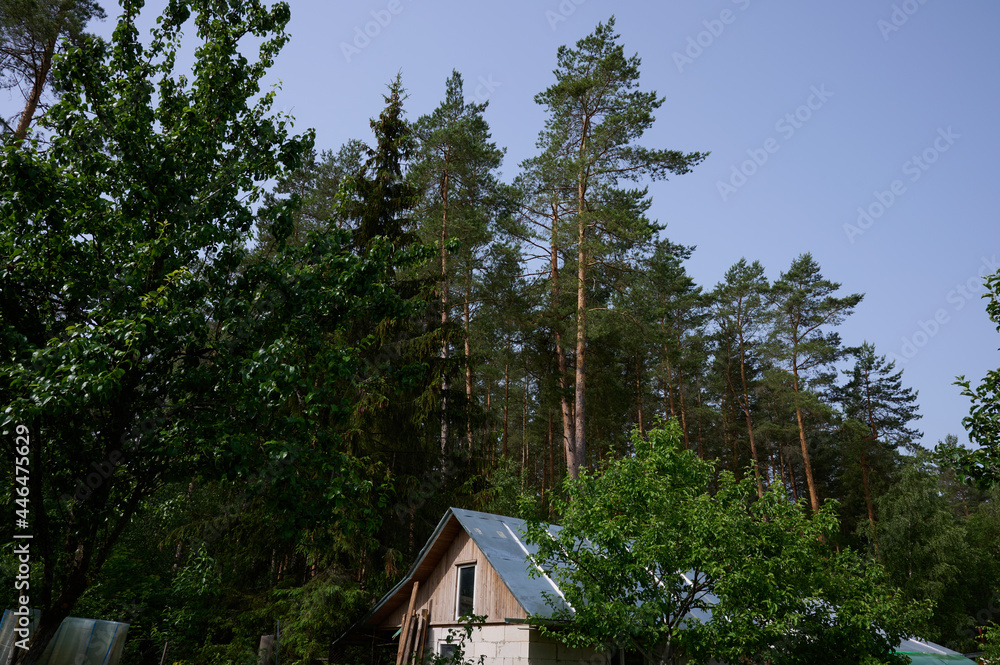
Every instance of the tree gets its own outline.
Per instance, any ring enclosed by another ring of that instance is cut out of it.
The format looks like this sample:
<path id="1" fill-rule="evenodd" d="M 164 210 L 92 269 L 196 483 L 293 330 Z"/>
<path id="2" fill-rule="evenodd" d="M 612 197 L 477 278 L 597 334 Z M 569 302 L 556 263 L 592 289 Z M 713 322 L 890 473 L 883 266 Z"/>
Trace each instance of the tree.
<path id="1" fill-rule="evenodd" d="M 678 418 L 685 447 L 691 447 L 689 415 L 695 410 L 692 397 L 703 359 L 699 349 L 704 343 L 704 323 L 707 312 L 707 297 L 686 271 L 682 262 L 690 257 L 694 248 L 662 240 L 656 242 L 644 266 L 643 280 L 648 290 L 650 312 L 654 319 L 651 337 L 657 341 L 659 365 L 663 395 L 663 418 Z"/>
<path id="2" fill-rule="evenodd" d="M 285 196 L 298 195 L 301 205 L 295 210 L 293 230 L 285 242 L 298 245 L 303 243 L 308 232 L 332 227 L 343 228 L 350 222 L 342 213 L 342 208 L 357 203 L 346 184 L 360 173 L 367 147 L 362 141 L 354 139 L 348 141 L 335 152 L 324 150 L 318 156 L 312 149 L 304 160 L 304 166 L 280 179 L 272 192 L 268 192 L 265 199 L 269 202 Z"/>
<path id="3" fill-rule="evenodd" d="M 878 546 L 878 555 L 894 585 L 909 599 L 934 602 L 934 611 L 920 631 L 927 639 L 941 641 L 954 639 L 956 630 L 964 624 L 965 609 L 974 587 L 965 580 L 965 573 L 973 568 L 974 558 L 965 537 L 964 526 L 957 521 L 941 492 L 933 470 L 927 464 L 927 454 L 920 454 L 903 471 L 900 481 L 888 492 L 875 501 L 880 520 L 864 530 Z"/>
<path id="4" fill-rule="evenodd" d="M 959 376 L 955 384 L 962 387 L 962 394 L 971 400 L 970 415 L 963 419 L 963 425 L 969 433 L 970 439 L 981 447 L 971 452 L 952 449 L 952 455 L 942 456 L 945 461 L 961 471 L 964 477 L 983 486 L 1000 484 L 1000 369 L 991 370 L 975 389 L 964 376 Z M 1000 332 L 1000 272 L 986 278 L 987 293 L 983 296 L 989 299 L 986 310 Z M 939 450 L 942 454 L 947 451 Z"/>
<path id="5" fill-rule="evenodd" d="M 817 512 L 820 504 L 808 447 L 805 420 L 805 413 L 821 413 L 828 408 L 810 388 L 821 388 L 832 384 L 833 376 L 827 369 L 843 355 L 839 334 L 830 329 L 843 321 L 863 298 L 862 293 L 835 298 L 834 293 L 840 288 L 840 284 L 825 279 L 810 253 L 798 256 L 772 287 L 775 319 L 771 334 L 772 354 L 790 380 L 801 449 L 811 508 Z"/>
<path id="6" fill-rule="evenodd" d="M 570 609 L 551 598 L 552 617 L 533 617 L 543 631 L 571 646 L 637 650 L 650 662 L 666 664 L 707 661 L 788 663 L 863 662 L 866 657 L 903 663 L 892 651 L 925 612 L 921 606 L 904 602 L 886 585 L 879 566 L 865 562 L 851 550 L 834 551 L 820 540 L 838 527 L 832 504 L 825 505 L 810 519 L 802 505 L 788 503 L 782 490 L 773 486 L 759 498 L 752 474 L 740 482 L 724 471 L 715 496 L 705 492 L 715 466 L 682 449 L 679 430 L 673 425 L 632 437 L 636 456 L 614 461 L 601 474 L 582 471 L 578 479 L 565 480 L 566 499 L 555 502 L 561 514 L 561 529 L 552 532 L 539 520 L 528 518 L 527 540 L 538 549 L 531 559 L 532 571 L 543 570 L 555 579 Z"/>
<path id="7" fill-rule="evenodd" d="M 713 295 L 716 317 L 719 322 L 721 334 L 735 339 L 734 351 L 737 355 L 739 368 L 739 383 L 736 392 L 736 401 L 745 419 L 756 481 L 759 495 L 763 497 L 763 482 L 754 430 L 750 397 L 752 377 L 748 377 L 753 360 L 751 354 L 761 346 L 769 317 L 767 297 L 770 288 L 762 266 L 757 260 L 748 265 L 744 258 L 727 270 L 723 283 L 718 284 Z"/>
<path id="8" fill-rule="evenodd" d="M 474 272 L 482 267 L 483 249 L 490 239 L 490 219 L 500 188 L 496 173 L 504 154 L 490 139 L 489 127 L 483 116 L 487 103 L 477 104 L 464 102 L 462 76 L 454 70 L 446 85 L 446 99 L 434 112 L 417 120 L 412 129 L 419 143 L 417 155 L 409 175 L 422 189 L 423 201 L 419 215 L 423 217 L 423 238 L 438 245 L 439 263 L 435 266 L 441 325 L 445 331 L 439 354 L 443 363 L 450 357 L 451 341 L 449 331 L 453 301 L 461 301 L 464 343 L 465 397 L 467 404 L 472 399 L 471 348 L 469 340 Z M 445 367 L 441 386 L 441 453 L 447 453 L 449 435 L 448 408 L 449 376 Z M 453 282 L 458 282 L 458 298 L 452 298 Z M 471 438 L 471 428 L 466 417 L 467 436 Z"/>
<path id="9" fill-rule="evenodd" d="M 874 346 L 866 342 L 854 350 L 855 364 L 847 374 L 851 379 L 836 391 L 846 419 L 862 424 L 864 433 L 860 435 L 860 446 L 857 450 L 857 459 L 860 467 L 868 521 L 874 525 L 875 519 L 873 502 L 871 473 L 872 461 L 891 457 L 900 446 L 913 451 L 921 433 L 909 426 L 911 422 L 920 418 L 916 405 L 917 394 L 911 389 L 902 387 L 902 369 L 894 373 L 895 363 L 882 356 L 876 356 Z M 849 431 L 849 426 L 844 426 L 845 433 Z"/>
<path id="10" fill-rule="evenodd" d="M 50 86 L 53 59 L 56 54 L 65 51 L 67 46 L 78 46 L 91 36 L 84 33 L 84 28 L 93 19 L 103 19 L 106 15 L 95 0 L 9 0 L 0 5 L 0 89 L 18 88 L 24 96 L 25 105 L 13 128 L 4 120 L 5 128 L 17 142 L 23 140 L 40 109 L 44 107 L 43 96 L 46 86 Z"/>
<path id="11" fill-rule="evenodd" d="M 556 83 L 536 96 L 536 102 L 547 107 L 548 119 L 537 143 L 544 153 L 539 163 L 548 173 L 545 180 L 555 186 L 572 220 L 571 246 L 575 248 L 575 323 L 573 439 L 567 460 L 569 474 L 575 476 L 586 459 L 585 439 L 589 269 L 600 264 L 626 267 L 629 250 L 650 240 L 657 229 L 643 214 L 648 207 L 645 190 L 619 188 L 622 181 L 655 180 L 686 173 L 708 154 L 644 148 L 636 143 L 653 124 L 655 111 L 664 101 L 653 92 L 638 91 L 640 58 L 636 55 L 627 58 L 614 30 L 614 17 L 577 42 L 575 50 L 562 45 L 557 53 Z"/>
<path id="12" fill-rule="evenodd" d="M 271 260 L 254 260 L 245 243 L 254 226 L 269 230 L 279 248 L 291 229 L 292 200 L 258 205 L 264 183 L 298 166 L 312 139 L 291 137 L 287 118 L 270 115 L 273 93 L 260 95 L 259 82 L 287 38 L 288 5 L 230 0 L 170 2 L 148 45 L 141 43 L 135 24 L 142 2 L 126 1 L 111 45 L 93 39 L 61 60 L 54 77 L 62 95 L 44 120 L 54 137 L 50 148 L 31 141 L 7 145 L 0 156 L 0 337 L 4 440 L 13 444 L 15 430 L 29 439 L 32 554 L 42 573 L 33 578 L 32 603 L 44 611 L 24 663 L 36 662 L 49 639 L 105 564 L 124 530 L 146 501 L 161 485 L 203 478 L 248 480 L 264 467 L 273 469 L 268 479 L 296 477 L 274 501 L 305 508 L 281 524 L 290 530 L 337 502 L 352 482 L 345 457 L 331 450 L 336 437 L 325 425 L 346 411 L 346 393 L 312 382 L 320 365 L 325 376 L 351 376 L 357 361 L 349 347 L 329 344 L 328 332 L 353 316 L 382 316 L 393 291 L 385 285 L 386 242 L 360 258 L 351 254 L 345 233 L 318 234 L 296 251 L 277 252 Z M 176 76 L 173 69 L 181 31 L 192 15 L 198 41 L 191 78 Z M 323 505 L 299 501 L 321 483 Z M 298 371 L 303 358 L 308 358 L 314 374 Z M 256 59 L 243 55 L 255 37 Z"/>

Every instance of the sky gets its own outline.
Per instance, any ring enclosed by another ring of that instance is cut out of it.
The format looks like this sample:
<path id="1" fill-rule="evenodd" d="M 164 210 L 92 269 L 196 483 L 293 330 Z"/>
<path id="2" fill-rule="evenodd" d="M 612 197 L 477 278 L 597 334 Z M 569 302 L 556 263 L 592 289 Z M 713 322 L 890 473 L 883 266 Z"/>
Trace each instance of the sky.
<path id="1" fill-rule="evenodd" d="M 574 44 L 613 14 L 625 51 L 642 59 L 640 86 L 666 98 L 642 143 L 650 147 L 712 152 L 692 173 L 652 184 L 650 217 L 666 225 L 665 237 L 697 248 L 687 266 L 694 279 L 709 290 L 740 257 L 761 261 L 773 281 L 802 253 L 811 252 L 827 278 L 842 284 L 840 294 L 865 293 L 863 301 L 839 330 L 846 345 L 870 342 L 903 370 L 903 384 L 918 390 L 924 445 L 932 446 L 950 433 L 969 441 L 961 424 L 970 406 L 953 382 L 961 374 L 977 383 L 989 369 L 1000 367 L 1000 335 L 986 314 L 982 276 L 1000 271 L 998 232 L 1000 128 L 997 118 L 1000 48 L 994 29 L 1000 22 L 1000 4 L 992 0 L 844 0 L 834 3 L 749 0 L 682 2 L 563 0 L 476 2 L 449 0 L 291 0 L 290 40 L 269 75 L 269 84 L 281 83 L 275 107 L 294 115 L 297 129 L 315 128 L 317 149 L 335 149 L 351 138 L 370 140 L 369 120 L 380 112 L 387 85 L 399 73 L 409 96 L 404 105 L 411 120 L 431 111 L 443 100 L 446 79 L 454 68 L 464 76 L 467 98 L 489 102 L 486 116 L 497 144 L 507 149 L 502 175 L 511 181 L 521 161 L 532 156 L 546 115 L 533 97 L 553 83 L 557 47 Z M 117 9 L 105 3 L 110 19 L 93 31 L 109 35 Z M 149 0 L 145 17 L 151 23 L 163 0 Z"/>

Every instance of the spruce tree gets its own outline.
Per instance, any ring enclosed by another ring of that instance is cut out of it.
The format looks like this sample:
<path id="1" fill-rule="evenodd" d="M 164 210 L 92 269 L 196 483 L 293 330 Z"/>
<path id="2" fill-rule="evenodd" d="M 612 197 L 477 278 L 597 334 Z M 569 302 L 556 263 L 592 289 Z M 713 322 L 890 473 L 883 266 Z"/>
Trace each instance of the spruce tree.
<path id="1" fill-rule="evenodd" d="M 875 522 L 871 474 L 873 460 L 884 460 L 893 456 L 897 448 L 903 447 L 914 453 L 920 433 L 909 425 L 921 416 L 917 413 L 916 392 L 902 386 L 902 370 L 894 372 L 895 363 L 875 354 L 874 346 L 866 342 L 854 350 L 855 364 L 847 374 L 851 379 L 836 391 L 845 419 L 864 425 L 857 438 L 857 461 L 860 467 L 867 515 L 870 524 Z M 845 425 L 845 434 L 851 429 Z"/>

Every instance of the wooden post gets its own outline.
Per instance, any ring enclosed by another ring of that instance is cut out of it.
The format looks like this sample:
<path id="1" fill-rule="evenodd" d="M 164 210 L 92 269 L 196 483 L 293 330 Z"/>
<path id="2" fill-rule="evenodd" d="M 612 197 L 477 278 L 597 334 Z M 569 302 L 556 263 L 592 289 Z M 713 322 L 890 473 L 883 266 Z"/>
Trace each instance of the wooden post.
<path id="1" fill-rule="evenodd" d="M 414 581 L 408 608 L 401 622 L 401 631 L 399 646 L 397 654 L 396 665 L 402 665 L 406 660 L 406 650 L 411 632 L 410 625 L 411 625 L 410 618 L 412 617 L 419 586 L 419 582 Z"/>
<path id="2" fill-rule="evenodd" d="M 414 641 L 412 653 L 413 663 L 420 663 L 422 655 L 422 646 L 424 642 L 424 633 L 426 626 L 426 610 L 421 610 L 419 614 L 414 619 L 416 626 L 416 631 L 414 635 Z"/>
<path id="3" fill-rule="evenodd" d="M 427 632 L 429 631 L 430 609 L 430 600 L 427 608 L 421 611 L 421 619 L 416 650 L 416 657 L 419 662 L 423 662 Z"/>

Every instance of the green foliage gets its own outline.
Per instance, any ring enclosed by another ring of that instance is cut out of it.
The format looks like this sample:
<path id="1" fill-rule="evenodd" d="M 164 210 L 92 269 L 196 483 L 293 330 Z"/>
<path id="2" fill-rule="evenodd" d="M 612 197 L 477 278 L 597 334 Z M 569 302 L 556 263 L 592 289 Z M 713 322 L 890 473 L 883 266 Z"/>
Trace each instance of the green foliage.
<path id="1" fill-rule="evenodd" d="M 984 665 L 992 665 L 995 663 L 1000 663 L 1000 624 L 991 622 L 984 633 L 982 658 L 980 662 Z"/>
<path id="2" fill-rule="evenodd" d="M 1000 484 L 1000 369 L 990 371 L 975 389 L 963 375 L 955 383 L 963 388 L 962 394 L 971 400 L 970 415 L 962 421 L 969 434 L 970 439 L 981 447 L 972 451 L 955 448 L 937 450 L 940 459 L 959 471 L 964 477 L 982 487 Z M 989 299 L 986 310 L 1000 332 L 1000 272 L 986 278 L 985 284 L 987 291 L 983 297 Z"/>
<path id="3" fill-rule="evenodd" d="M 555 577 L 572 610 L 559 609 L 552 598 L 553 617 L 534 617 L 547 633 L 571 645 L 586 645 L 603 649 L 630 648 L 672 664 L 688 657 L 699 663 L 714 658 L 736 662 L 743 658 L 778 663 L 858 662 L 867 657 L 901 663 L 891 652 L 901 638 L 912 631 L 925 608 L 902 600 L 887 584 L 880 568 L 849 550 L 834 551 L 822 541 L 838 528 L 834 504 L 826 503 L 810 520 L 802 506 L 788 503 L 781 488 L 771 486 L 759 500 L 753 477 L 737 482 L 730 473 L 722 473 L 714 496 L 705 491 L 713 475 L 713 465 L 682 449 L 677 426 L 669 425 L 665 430 L 651 430 L 647 438 L 634 435 L 635 456 L 613 462 L 600 474 L 581 473 L 579 481 L 566 481 L 566 501 L 556 501 L 562 528 L 551 535 L 538 520 L 529 521 L 528 538 L 539 549 L 532 561 Z"/>
<path id="4" fill-rule="evenodd" d="M 0 119 L 4 131 L 0 132 L 0 144 L 24 139 L 32 123 L 47 106 L 44 93 L 50 85 L 53 59 L 67 50 L 95 37 L 85 33 L 84 29 L 91 20 L 105 18 L 105 13 L 96 0 L 5 0 L 0 6 L 0 90 L 19 90 L 25 97 L 25 108 L 16 118 Z"/>
<path id="5" fill-rule="evenodd" d="M 306 663 L 328 656 L 329 644 L 346 630 L 345 616 L 355 616 L 368 609 L 370 594 L 356 585 L 345 575 L 336 575 L 329 570 L 300 586 L 276 589 L 272 592 L 275 601 L 270 610 L 281 619 L 282 637 L 282 659 Z"/>
<path id="6" fill-rule="evenodd" d="M 261 201 L 265 183 L 299 166 L 312 137 L 292 137 L 290 118 L 270 113 L 274 91 L 262 93 L 259 83 L 287 38 L 288 5 L 228 0 L 171 1 L 146 44 L 135 29 L 142 2 L 127 2 L 111 43 L 90 40 L 61 60 L 56 76 L 62 96 L 46 117 L 53 142 L 9 145 L 0 154 L 0 285 L 0 390 L 6 407 L 1 420 L 5 436 L 20 424 L 30 431 L 32 466 L 46 471 L 33 474 L 32 498 L 37 561 L 48 571 L 33 598 L 44 610 L 37 641 L 43 645 L 116 551 L 121 536 L 157 489 L 172 482 L 239 482 L 246 491 L 238 506 L 218 506 L 211 520 L 226 516 L 221 528 L 190 540 L 190 547 L 239 532 L 238 514 L 249 504 L 276 516 L 275 540 L 283 549 L 320 523 L 344 538 L 369 537 L 380 522 L 381 487 L 340 444 L 345 419 L 357 397 L 359 359 L 354 345 L 367 346 L 369 331 L 346 342 L 346 332 L 357 319 L 390 317 L 401 309 L 392 281 L 401 258 L 390 239 L 369 237 L 363 258 L 352 253 L 349 232 L 322 228 L 294 243 L 286 243 L 296 198 Z M 196 49 L 191 77 L 174 71 L 183 29 L 193 21 Z M 212 606 L 177 588 L 174 627 L 194 630 L 199 617 L 182 613 L 196 604 Z M 254 227 L 269 236 L 274 252 L 253 256 L 245 241 Z M 206 556 L 216 559 L 221 553 L 210 544 Z M 322 548 L 325 529 L 312 540 Z M 181 562 L 190 553 L 178 545 Z"/>
<path id="7" fill-rule="evenodd" d="M 878 499 L 879 518 L 873 530 L 869 530 L 878 546 L 877 553 L 892 580 L 908 598 L 929 600 L 935 602 L 935 614 L 929 626 L 923 628 L 921 634 L 931 640 L 943 640 L 942 626 L 953 627 L 959 618 L 956 613 L 962 605 L 963 588 L 961 571 L 971 563 L 962 528 L 955 521 L 949 506 L 941 496 L 934 478 L 917 465 L 910 465 L 904 471 L 901 479 L 892 492 Z"/>

